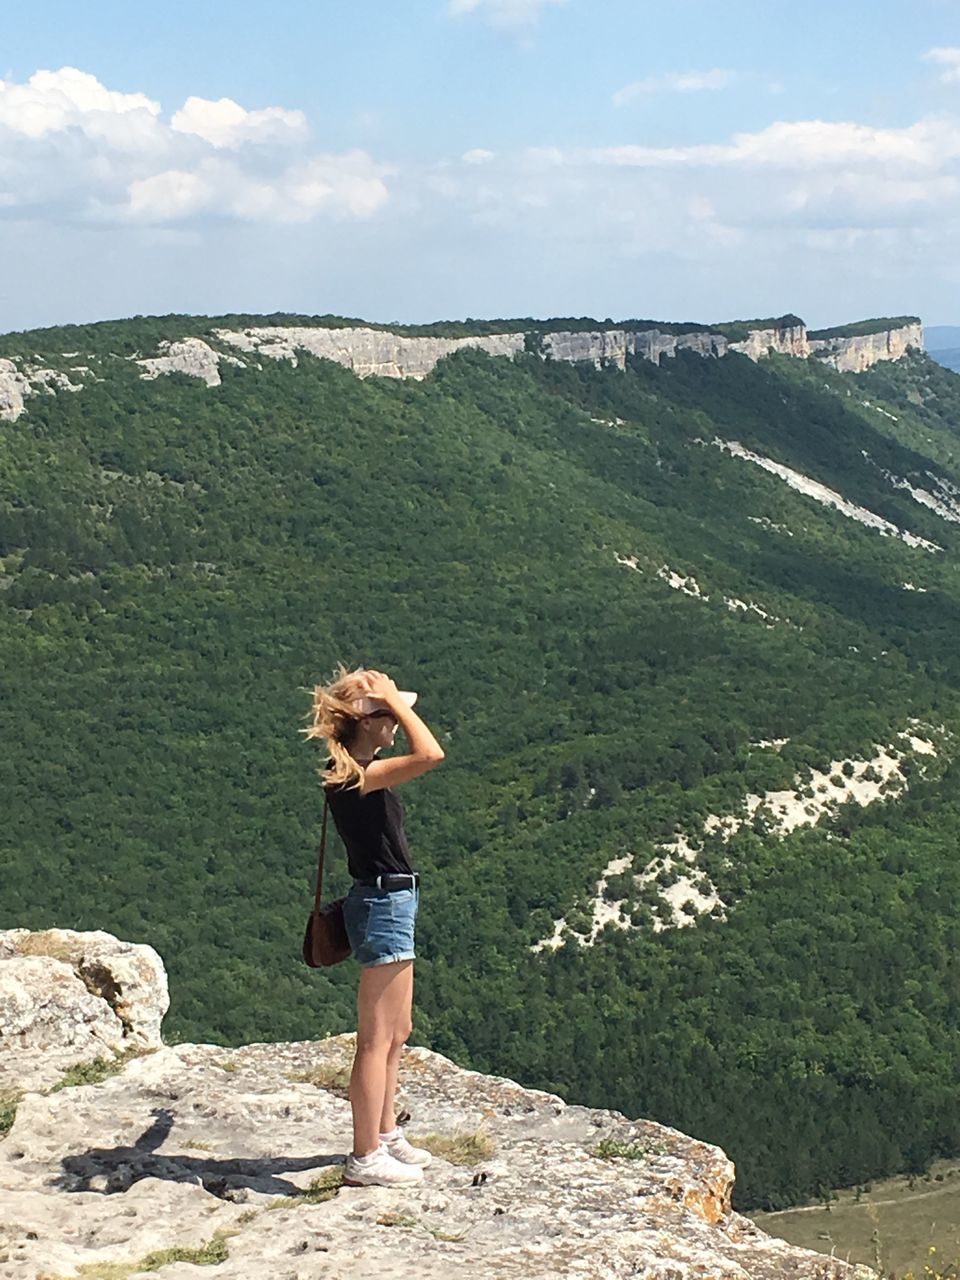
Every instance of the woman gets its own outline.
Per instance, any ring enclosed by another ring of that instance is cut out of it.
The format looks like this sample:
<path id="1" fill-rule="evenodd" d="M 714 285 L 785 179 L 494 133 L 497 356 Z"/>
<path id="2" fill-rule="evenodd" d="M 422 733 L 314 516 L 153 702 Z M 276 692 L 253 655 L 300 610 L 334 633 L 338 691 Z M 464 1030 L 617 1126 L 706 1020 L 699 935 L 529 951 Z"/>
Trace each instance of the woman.
<path id="1" fill-rule="evenodd" d="M 409 1185 L 419 1181 L 431 1155 L 407 1142 L 396 1124 L 395 1099 L 400 1056 L 411 1029 L 415 919 L 419 902 L 419 877 L 411 865 L 403 825 L 403 809 L 393 789 L 441 763 L 445 754 L 429 729 L 412 709 L 417 694 L 399 691 L 394 681 L 383 672 L 362 669 L 350 673 L 341 665 L 332 684 L 314 688 L 313 724 L 304 734 L 326 739 L 330 759 L 322 773 L 331 815 L 346 847 L 353 884 L 344 903 L 345 924 L 352 949 L 360 965 L 357 1046 L 349 1087 L 353 1117 L 353 1149 L 346 1163 L 344 1182 L 348 1185 Z M 399 724 L 409 744 L 407 753 L 380 760 L 377 752 L 392 745 Z"/>

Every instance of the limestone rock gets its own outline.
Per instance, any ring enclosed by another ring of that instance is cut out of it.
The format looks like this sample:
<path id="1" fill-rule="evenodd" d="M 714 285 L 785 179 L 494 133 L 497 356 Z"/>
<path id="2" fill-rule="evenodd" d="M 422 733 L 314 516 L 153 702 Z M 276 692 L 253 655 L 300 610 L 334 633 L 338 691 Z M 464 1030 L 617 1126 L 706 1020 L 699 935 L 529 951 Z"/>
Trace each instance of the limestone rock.
<path id="1" fill-rule="evenodd" d="M 29 382 L 20 372 L 13 360 L 0 358 L 0 419 L 15 421 L 24 410 L 24 398 L 32 392 Z"/>
<path id="2" fill-rule="evenodd" d="M 463 348 L 480 349 L 492 355 L 512 355 L 524 349 L 524 334 L 516 333 L 456 338 L 412 337 L 361 327 L 330 328 L 314 327 L 254 327 L 242 331 L 218 330 L 215 336 L 243 351 L 295 362 L 299 350 L 342 364 L 362 378 L 374 375 L 387 377 L 421 379 L 431 372 L 441 358 Z"/>
<path id="3" fill-rule="evenodd" d="M 219 368 L 221 361 L 243 367 L 243 362 L 237 358 L 216 352 L 205 342 L 198 338 L 189 337 L 177 342 L 164 342 L 160 344 L 161 355 L 150 359 L 141 359 L 136 361 L 145 371 L 139 376 L 146 380 L 152 380 L 161 375 L 179 372 L 203 380 L 208 387 L 219 386 L 221 381 Z"/>
<path id="4" fill-rule="evenodd" d="M 56 929 L 39 932 L 17 929 L 0 932 L 0 1087 L 36 1087 L 53 1083 L 68 1066 L 131 1048 L 146 1049 L 160 1047 L 160 1024 L 170 1002 L 163 963 L 152 947 L 122 942 L 104 932 L 85 933 Z"/>
<path id="5" fill-rule="evenodd" d="M 249 1045 L 232 1051 L 209 1045 L 171 1046 L 128 1063 L 122 1072 L 100 1084 L 26 1096 L 0 1152 L 0 1191 L 8 1240 L 0 1277 L 72 1276 L 83 1263 L 129 1263 L 171 1245 L 197 1247 L 222 1230 L 229 1256 L 215 1268 L 218 1280 L 258 1277 L 407 1277 L 423 1280 L 572 1277 L 733 1278 L 737 1280 L 846 1280 L 871 1274 L 768 1237 L 729 1207 L 734 1168 L 721 1150 L 649 1121 L 630 1122 L 617 1113 L 565 1105 L 558 1097 L 461 1069 L 425 1048 L 407 1051 L 400 1074 L 411 1139 L 437 1133 L 462 1146 L 479 1134 L 488 1152 L 473 1166 L 436 1156 L 420 1188 L 402 1190 L 341 1188 L 320 1204 L 303 1195 L 319 1179 L 336 1178 L 350 1139 L 350 1110 L 340 1088 L 353 1053 L 352 1036 L 317 1042 Z M 603 1158 L 605 1139 L 634 1158 Z"/>
<path id="6" fill-rule="evenodd" d="M 745 340 L 732 342 L 720 333 L 698 330 L 676 334 L 654 329 L 605 329 L 544 333 L 540 340 L 543 354 L 555 360 L 625 369 L 627 356 L 638 355 L 655 363 L 685 349 L 707 357 L 722 357 L 733 351 L 758 361 L 773 351 L 803 359 L 815 353 L 827 364 L 842 371 L 861 372 L 880 360 L 899 359 L 911 349 L 923 349 L 923 329 L 918 323 L 874 334 L 844 338 L 810 339 L 803 323 L 750 330 Z M 410 336 L 366 327 L 262 326 L 238 330 L 216 330 L 214 336 L 218 342 L 248 354 L 297 364 L 299 351 L 342 364 L 363 379 L 370 376 L 423 379 L 443 357 L 463 348 L 479 349 L 491 355 L 511 357 L 525 351 L 527 334 L 518 331 L 455 338 Z M 244 360 L 218 350 L 197 336 L 159 343 L 159 354 L 136 360 L 144 380 L 178 372 L 201 380 L 209 387 L 220 386 L 222 363 L 245 367 Z M 78 391 L 83 386 L 59 371 L 37 367 L 19 367 L 15 360 L 0 359 L 0 419 L 16 420 L 24 410 L 26 397 L 37 392 Z M 70 372 L 93 378 L 88 366 L 77 365 Z"/>
<path id="7" fill-rule="evenodd" d="M 810 339 L 810 350 L 819 355 L 823 362 L 842 372 L 862 372 L 879 361 L 900 359 L 912 349 L 924 350 L 923 330 L 921 324 L 909 324 L 896 329 L 872 334 L 842 338 Z"/>
<path id="8" fill-rule="evenodd" d="M 549 1280 L 553 1278 L 677 1280 L 865 1280 L 874 1274 L 769 1237 L 731 1208 L 734 1167 L 721 1150 L 648 1120 L 631 1121 L 615 1112 L 568 1105 L 553 1095 L 466 1070 L 424 1048 L 408 1049 L 401 1066 L 401 1103 L 410 1112 L 409 1135 L 434 1147 L 434 1161 L 419 1187 L 401 1190 L 339 1187 L 341 1165 L 350 1144 L 350 1110 L 344 1094 L 355 1042 L 347 1035 L 321 1041 L 243 1046 L 177 1045 L 117 1061 L 117 1071 L 100 1083 L 25 1094 L 0 1152 L 0 1280 L 72 1277 L 87 1265 L 136 1269 L 155 1251 L 215 1246 L 216 1280 L 360 1280 L 379 1276 L 415 1280 Z M 105 1034 L 127 1033 L 152 989 L 152 1014 L 138 1021 L 144 1043 L 159 1025 L 162 966 L 153 952 L 100 934 L 14 930 L 0 935 L 0 966 L 8 992 L 30 972 L 34 999 L 65 1010 L 56 992 L 70 990 L 72 1014 L 48 1020 L 44 1043 L 75 1053 L 88 1001 L 111 1007 Z M 24 996 L 3 1006 L 6 1029 L 40 1027 Z M 0 1058 L 22 1063 L 16 1029 L 0 1036 Z M 188 1258 L 159 1267 L 170 1278 L 196 1274 Z"/>
<path id="9" fill-rule="evenodd" d="M 703 356 L 723 356 L 728 350 L 728 341 L 720 334 L 698 331 L 682 334 L 666 333 L 654 329 L 641 331 L 621 330 L 607 330 L 547 333 L 543 337 L 544 352 L 552 359 L 576 363 L 588 362 L 599 368 L 610 365 L 624 371 L 627 356 L 635 354 L 658 364 L 661 356 L 674 357 L 678 350 L 691 350 Z"/>
<path id="10" fill-rule="evenodd" d="M 16 421 L 25 410 L 25 398 L 35 393 L 39 388 L 50 394 L 55 394 L 57 390 L 78 391 L 82 389 L 82 384 L 72 382 L 66 374 L 47 368 L 26 366 L 21 370 L 13 359 L 0 358 L 0 420 Z"/>
<path id="11" fill-rule="evenodd" d="M 744 354 L 755 361 L 767 356 L 770 350 L 799 358 L 805 358 L 811 353 L 805 325 L 784 325 L 774 328 L 749 331 L 748 337 L 745 341 L 730 343 L 729 350 Z"/>

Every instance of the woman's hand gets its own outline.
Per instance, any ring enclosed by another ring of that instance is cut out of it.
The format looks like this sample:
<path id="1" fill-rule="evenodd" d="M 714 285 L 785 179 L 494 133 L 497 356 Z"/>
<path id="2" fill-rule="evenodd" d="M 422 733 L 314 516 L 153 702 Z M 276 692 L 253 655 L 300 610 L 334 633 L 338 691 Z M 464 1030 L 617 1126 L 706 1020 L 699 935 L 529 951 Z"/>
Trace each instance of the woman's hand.
<path id="1" fill-rule="evenodd" d="M 368 696 L 390 703 L 393 699 L 398 697 L 399 693 L 397 686 L 393 679 L 384 673 L 369 668 L 362 677 L 364 684 L 364 693 Z"/>

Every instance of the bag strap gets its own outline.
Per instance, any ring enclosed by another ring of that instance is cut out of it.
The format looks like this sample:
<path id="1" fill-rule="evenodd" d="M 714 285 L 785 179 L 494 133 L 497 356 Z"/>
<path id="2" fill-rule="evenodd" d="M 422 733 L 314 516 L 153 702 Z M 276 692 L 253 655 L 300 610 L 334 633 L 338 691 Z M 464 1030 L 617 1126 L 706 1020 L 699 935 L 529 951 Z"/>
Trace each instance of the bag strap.
<path id="1" fill-rule="evenodd" d="M 325 793 L 324 798 L 324 806 L 318 868 L 317 884 L 314 907 L 314 914 L 319 914 L 321 909 L 323 875 L 328 813 L 328 799 Z"/>

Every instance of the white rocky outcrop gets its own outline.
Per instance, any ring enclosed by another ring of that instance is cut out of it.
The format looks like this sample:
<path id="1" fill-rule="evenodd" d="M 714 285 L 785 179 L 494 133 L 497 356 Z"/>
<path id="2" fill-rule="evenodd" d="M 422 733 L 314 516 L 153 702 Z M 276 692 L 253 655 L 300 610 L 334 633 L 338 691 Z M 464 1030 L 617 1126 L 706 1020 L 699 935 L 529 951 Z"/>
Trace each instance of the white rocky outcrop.
<path id="1" fill-rule="evenodd" d="M 777 476 L 794 489 L 822 504 L 834 508 L 843 515 L 877 531 L 883 535 L 896 537 L 912 547 L 919 547 L 931 552 L 942 551 L 942 547 L 908 531 L 902 530 L 891 522 L 861 506 L 848 500 L 836 491 L 796 470 L 747 448 L 737 441 L 726 441 L 716 437 L 711 443 L 734 456 L 750 462 Z"/>
<path id="2" fill-rule="evenodd" d="M 840 372 L 862 372 L 881 361 L 901 359 L 911 350 L 923 351 L 924 347 L 923 329 L 921 323 L 912 323 L 900 327 L 871 334 L 846 337 L 809 338 L 809 351 Z"/>
<path id="3" fill-rule="evenodd" d="M 750 330 L 747 338 L 741 341 L 730 343 L 729 350 L 741 353 L 756 362 L 772 352 L 804 359 L 811 353 L 805 326 L 801 323 L 797 325 L 784 325 L 773 328 Z"/>
<path id="4" fill-rule="evenodd" d="M 238 358 L 217 352 L 200 338 L 189 337 L 178 341 L 160 343 L 161 356 L 136 361 L 144 371 L 140 376 L 146 380 L 152 380 L 163 374 L 180 373 L 200 379 L 209 387 L 221 385 L 220 362 L 244 367 L 244 362 Z"/>
<path id="5" fill-rule="evenodd" d="M 626 368 L 627 356 L 637 355 L 658 364 L 662 356 L 674 357 L 679 350 L 691 350 L 703 356 L 723 356 L 728 350 L 728 341 L 720 334 L 698 331 L 682 334 L 676 334 L 653 329 L 640 331 L 614 329 L 604 330 L 545 333 L 542 338 L 543 354 L 551 359 L 571 363 L 592 363 L 596 368 L 614 367 L 622 371 Z"/>
<path id="6" fill-rule="evenodd" d="M 745 796 L 739 813 L 707 816 L 702 830 L 705 836 L 719 836 L 725 843 L 743 828 L 762 820 L 766 835 L 781 839 L 799 827 L 812 826 L 843 804 L 852 803 L 865 807 L 882 798 L 894 799 L 908 789 L 904 763 L 908 756 L 937 756 L 937 743 L 913 721 L 891 744 L 876 746 L 870 759 L 842 759 L 830 763 L 824 771 L 810 770 L 804 781 L 797 777 L 790 788 Z M 594 946 L 607 924 L 624 931 L 640 927 L 658 931 L 692 925 L 699 916 L 712 912 L 723 919 L 723 904 L 715 887 L 697 864 L 701 845 L 685 833 L 657 846 L 657 855 L 632 877 L 638 890 L 667 878 L 673 882 L 658 887 L 658 897 L 671 908 L 667 919 L 656 916 L 642 926 L 633 925 L 627 898 L 609 902 L 606 890 L 610 878 L 631 872 L 634 855 L 618 855 L 609 862 L 593 890 L 591 929 L 582 934 L 569 929 L 565 917 L 555 921 L 551 935 L 533 944 L 531 951 L 557 950 L 569 937 L 582 946 Z M 780 750 L 788 739 L 764 740 L 751 744 L 754 748 Z"/>
<path id="7" fill-rule="evenodd" d="M 242 331 L 216 330 L 216 338 L 244 352 L 296 363 L 298 350 L 344 365 L 361 378 L 371 376 L 422 379 L 432 371 L 440 359 L 460 349 L 479 349 L 491 355 L 512 356 L 524 350 L 524 333 L 513 333 L 455 338 L 415 337 L 361 327 L 329 328 L 305 327 L 253 327 Z"/>
<path id="8" fill-rule="evenodd" d="M 0 931 L 0 1088 L 50 1085 L 70 1065 L 128 1049 L 156 1048 L 160 1045 L 160 1025 L 169 1005 L 165 970 L 158 954 L 149 946 L 121 942 L 108 933 L 52 929 L 40 932 L 17 929 Z"/>
<path id="9" fill-rule="evenodd" d="M 20 363 L 12 359 L 0 358 L 0 420 L 16 421 L 24 411 L 26 398 L 41 391 L 51 394 L 61 391 L 77 392 L 82 389 L 82 384 L 72 382 L 68 375 L 56 370 Z"/>
<path id="10" fill-rule="evenodd" d="M 861 337 L 811 340 L 803 323 L 749 330 L 746 339 L 731 341 L 721 333 L 702 330 L 674 333 L 655 328 L 548 332 L 536 334 L 542 355 L 555 360 L 624 370 L 629 356 L 638 356 L 655 363 L 687 349 L 705 357 L 722 357 L 733 351 L 758 361 L 772 352 L 803 358 L 816 351 L 835 368 L 859 372 L 882 359 L 896 359 L 923 344 L 922 327 L 913 325 Z M 493 356 L 512 357 L 526 350 L 528 334 L 517 331 L 452 338 L 414 336 L 361 326 L 326 327 L 308 326 L 253 326 L 242 330 L 216 329 L 212 336 L 219 343 L 253 356 L 297 363 L 299 351 L 339 363 L 363 378 L 371 376 L 423 379 L 443 357 L 463 348 L 479 349 Z M 200 337 L 161 342 L 157 355 L 135 359 L 145 380 L 176 372 L 200 379 L 209 387 L 221 385 L 220 364 L 244 365 L 245 361 L 218 350 Z M 39 389 L 76 391 L 82 388 L 62 372 L 40 367 L 20 368 L 15 360 L 0 359 L 0 419 L 15 420 L 24 410 L 24 399 Z M 89 366 L 77 365 L 70 372 L 89 374 Z M 81 353 L 60 353 L 71 358 Z"/>
<path id="11" fill-rule="evenodd" d="M 907 491 L 915 501 L 931 510 L 943 519 L 952 523 L 960 523 L 960 490 L 948 480 L 928 471 L 926 474 L 935 492 L 918 485 L 907 479 L 884 470 L 881 474 L 896 488 Z"/>
<path id="12" fill-rule="evenodd" d="M 341 1187 L 342 1157 L 350 1145 L 350 1109 L 343 1092 L 355 1044 L 352 1035 L 323 1040 L 226 1048 L 203 1044 L 160 1047 L 124 1061 L 99 1083 L 24 1093 L 0 1152 L 0 1276 L 7 1280 L 64 1280 L 84 1274 L 127 1276 L 145 1269 L 175 1278 L 200 1274 L 190 1256 L 164 1253 L 204 1248 L 216 1280 L 358 1280 L 362 1277 L 420 1280 L 616 1280 L 642 1276 L 647 1280 L 869 1280 L 873 1273 L 771 1238 L 730 1207 L 735 1168 L 721 1150 L 654 1122 L 567 1104 L 556 1096 L 462 1069 L 429 1049 L 408 1049 L 401 1065 L 400 1089 L 412 1139 L 432 1147 L 436 1156 L 421 1185 L 409 1190 Z M 0 1062 L 9 1069 L 9 1047 L 0 1042 Z"/>

